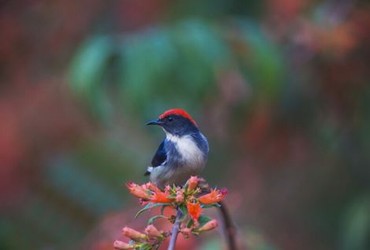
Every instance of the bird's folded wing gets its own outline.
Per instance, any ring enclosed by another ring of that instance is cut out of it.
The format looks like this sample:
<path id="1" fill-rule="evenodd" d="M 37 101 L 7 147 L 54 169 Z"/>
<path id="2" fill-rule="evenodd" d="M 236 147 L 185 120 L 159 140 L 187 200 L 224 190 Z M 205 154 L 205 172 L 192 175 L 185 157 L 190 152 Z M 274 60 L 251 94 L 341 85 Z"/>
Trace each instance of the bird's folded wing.
<path id="1" fill-rule="evenodd" d="M 148 167 L 146 172 L 145 175 L 150 175 L 150 174 L 153 169 L 154 168 L 160 166 L 164 164 L 167 158 L 167 156 L 164 147 L 164 141 L 162 141 L 162 142 L 159 146 L 155 154 L 152 159 L 151 164 L 152 165 Z"/>

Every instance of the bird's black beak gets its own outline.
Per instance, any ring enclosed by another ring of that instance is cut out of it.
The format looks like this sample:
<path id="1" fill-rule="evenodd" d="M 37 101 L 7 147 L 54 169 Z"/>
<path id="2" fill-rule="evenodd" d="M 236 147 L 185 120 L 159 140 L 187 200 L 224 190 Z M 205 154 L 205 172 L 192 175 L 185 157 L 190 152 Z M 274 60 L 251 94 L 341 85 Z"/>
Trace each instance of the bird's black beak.
<path id="1" fill-rule="evenodd" d="M 146 125 L 160 125 L 158 126 L 162 125 L 162 121 L 160 119 L 156 119 L 156 120 L 149 121 Z"/>

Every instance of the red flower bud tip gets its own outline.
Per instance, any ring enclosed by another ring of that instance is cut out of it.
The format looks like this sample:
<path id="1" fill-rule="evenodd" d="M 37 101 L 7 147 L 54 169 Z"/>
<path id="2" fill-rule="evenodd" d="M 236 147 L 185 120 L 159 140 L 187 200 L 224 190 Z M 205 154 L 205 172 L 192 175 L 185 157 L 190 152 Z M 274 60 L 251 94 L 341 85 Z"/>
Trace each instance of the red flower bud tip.
<path id="1" fill-rule="evenodd" d="M 114 241 L 113 245 L 115 249 L 122 250 L 130 249 L 134 249 L 134 246 L 125 242 L 120 241 L 116 240 L 117 241 Z"/>
<path id="2" fill-rule="evenodd" d="M 181 203 L 184 201 L 184 191 L 182 190 L 178 190 L 176 193 L 176 202 Z"/>
<path id="3" fill-rule="evenodd" d="M 188 186 L 188 190 L 194 190 L 198 185 L 200 179 L 196 176 L 191 176 L 188 180 L 187 182 Z"/>
<path id="4" fill-rule="evenodd" d="M 227 188 L 223 188 L 219 190 L 222 195 L 225 196 L 229 193 L 228 192 Z"/>
<path id="5" fill-rule="evenodd" d="M 132 182 L 126 185 L 130 192 L 130 193 L 139 198 L 146 199 L 148 199 L 150 196 L 148 192 L 149 191 L 143 188 L 143 187 Z"/>
<path id="6" fill-rule="evenodd" d="M 169 193 L 167 192 L 163 192 L 159 190 L 158 192 L 154 192 L 150 199 L 151 202 L 158 203 L 170 203 L 174 200 L 169 198 Z"/>
<path id="7" fill-rule="evenodd" d="M 193 219 L 194 223 L 197 222 L 199 217 L 200 217 L 202 209 L 201 208 L 200 204 L 197 202 L 195 203 L 191 202 L 187 202 L 187 209 L 190 216 Z"/>
<path id="8" fill-rule="evenodd" d="M 133 229 L 128 227 L 124 227 L 122 230 L 123 235 L 133 240 L 138 241 L 143 240 L 147 238 L 145 234 L 139 232 Z"/>
<path id="9" fill-rule="evenodd" d="M 218 225 L 218 224 L 217 220 L 213 219 L 214 220 L 209 221 L 199 228 L 197 231 L 201 232 L 208 231 L 215 229 Z"/>
<path id="10" fill-rule="evenodd" d="M 214 189 L 209 193 L 204 195 L 198 198 L 198 201 L 202 203 L 203 204 L 212 204 L 217 203 L 223 200 L 226 194 L 227 194 L 227 190 L 226 189 L 220 190 Z"/>
<path id="11" fill-rule="evenodd" d="M 154 238 L 162 238 L 163 236 L 163 234 L 153 225 L 149 225 L 145 228 L 145 232 L 149 237 Z"/>

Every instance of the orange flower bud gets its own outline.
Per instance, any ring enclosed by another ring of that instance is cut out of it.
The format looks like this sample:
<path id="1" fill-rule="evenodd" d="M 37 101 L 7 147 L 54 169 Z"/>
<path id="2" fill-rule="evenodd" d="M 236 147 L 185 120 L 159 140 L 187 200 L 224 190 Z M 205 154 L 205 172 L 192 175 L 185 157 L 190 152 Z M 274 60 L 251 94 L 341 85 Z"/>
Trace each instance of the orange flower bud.
<path id="1" fill-rule="evenodd" d="M 133 240 L 138 241 L 143 240 L 147 238 L 145 234 L 139 232 L 133 229 L 128 227 L 124 227 L 122 230 L 123 235 Z"/>
<path id="2" fill-rule="evenodd" d="M 163 234 L 153 225 L 148 225 L 145 229 L 146 234 L 150 237 L 155 238 L 162 238 L 163 236 Z"/>
<path id="3" fill-rule="evenodd" d="M 125 242 L 120 241 L 116 240 L 117 241 L 114 241 L 113 245 L 115 249 L 124 250 L 130 249 L 134 249 L 134 246 Z"/>
<path id="4" fill-rule="evenodd" d="M 187 209 L 190 216 L 195 222 L 199 220 L 197 219 L 200 217 L 202 209 L 201 208 L 200 204 L 198 202 L 194 203 L 192 202 L 187 202 Z"/>
<path id="5" fill-rule="evenodd" d="M 203 204 L 212 204 L 217 203 L 223 200 L 227 193 L 227 191 L 225 190 L 220 190 L 214 189 L 209 193 L 204 195 L 198 198 L 198 201 L 202 203 Z"/>
<path id="6" fill-rule="evenodd" d="M 148 190 L 145 189 L 141 186 L 131 182 L 126 185 L 130 192 L 130 193 L 139 198 L 146 199 L 148 199 L 150 196 Z"/>
<path id="7" fill-rule="evenodd" d="M 209 221 L 199 228 L 197 231 L 201 232 L 208 231 L 215 229 L 218 225 L 218 224 L 217 220 L 213 219 L 214 220 Z"/>
<path id="8" fill-rule="evenodd" d="M 187 182 L 188 186 L 188 190 L 193 190 L 197 187 L 199 182 L 199 178 L 196 176 L 191 176 L 188 180 Z"/>

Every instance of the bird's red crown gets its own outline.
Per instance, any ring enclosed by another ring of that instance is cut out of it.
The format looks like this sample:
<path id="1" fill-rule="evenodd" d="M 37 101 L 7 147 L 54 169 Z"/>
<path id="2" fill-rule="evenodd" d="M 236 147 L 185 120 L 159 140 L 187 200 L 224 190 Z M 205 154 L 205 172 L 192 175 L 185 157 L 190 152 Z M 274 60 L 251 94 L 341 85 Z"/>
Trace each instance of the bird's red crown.
<path id="1" fill-rule="evenodd" d="M 195 121 L 185 110 L 177 108 L 173 109 L 171 109 L 166 111 L 159 116 L 160 120 L 161 119 L 165 118 L 171 115 L 178 115 L 188 119 L 189 120 L 196 126 L 197 126 L 196 122 Z"/>

